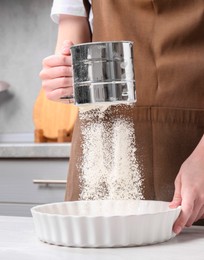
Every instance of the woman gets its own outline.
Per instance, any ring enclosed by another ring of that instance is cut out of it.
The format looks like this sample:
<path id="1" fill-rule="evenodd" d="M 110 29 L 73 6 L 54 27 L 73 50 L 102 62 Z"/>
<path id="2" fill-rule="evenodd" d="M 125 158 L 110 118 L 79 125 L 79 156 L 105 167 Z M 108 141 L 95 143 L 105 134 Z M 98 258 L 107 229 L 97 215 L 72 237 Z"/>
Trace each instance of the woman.
<path id="1" fill-rule="evenodd" d="M 204 125 L 204 20 L 203 16 L 204 6 L 204 1 L 178 0 L 165 1 L 161 0 L 93 0 L 91 6 L 88 0 L 83 1 L 57 0 L 53 4 L 52 16 L 59 19 L 59 31 L 56 51 L 57 55 L 47 57 L 43 62 L 43 68 L 40 75 L 48 98 L 57 101 L 63 96 L 72 95 L 72 82 L 70 50 L 71 44 L 93 41 L 106 41 L 129 40 L 134 42 L 134 59 L 136 74 L 137 104 L 133 107 L 131 112 L 121 111 L 125 115 L 132 117 L 138 142 L 140 160 L 143 165 L 145 178 L 144 183 L 144 195 L 145 199 L 172 200 L 171 207 L 182 206 L 182 211 L 174 226 L 174 230 L 177 234 L 186 226 L 190 226 L 196 221 L 204 218 Z M 78 119 L 74 133 L 72 147 L 72 152 L 66 197 L 67 200 L 75 200 L 79 198 L 79 173 L 75 163 L 81 155 L 80 146 L 80 123 Z M 93 14 L 93 23 L 88 21 L 88 16 Z"/>

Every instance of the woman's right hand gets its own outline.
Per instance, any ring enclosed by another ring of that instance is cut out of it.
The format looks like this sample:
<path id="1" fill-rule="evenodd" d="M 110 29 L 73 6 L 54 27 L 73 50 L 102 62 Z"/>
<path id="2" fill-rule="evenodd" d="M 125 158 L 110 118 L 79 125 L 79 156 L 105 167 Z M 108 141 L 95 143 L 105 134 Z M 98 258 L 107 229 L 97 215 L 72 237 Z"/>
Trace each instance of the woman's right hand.
<path id="1" fill-rule="evenodd" d="M 64 41 L 61 52 L 61 54 L 52 55 L 45 58 L 42 63 L 43 68 L 42 69 L 39 75 L 42 81 L 42 86 L 45 92 L 48 99 L 51 100 L 56 101 L 60 101 L 64 103 L 70 103 L 69 100 L 63 99 L 63 97 L 69 97 L 73 96 L 73 87 L 72 68 L 72 64 L 70 48 L 73 44 L 71 41 Z"/>

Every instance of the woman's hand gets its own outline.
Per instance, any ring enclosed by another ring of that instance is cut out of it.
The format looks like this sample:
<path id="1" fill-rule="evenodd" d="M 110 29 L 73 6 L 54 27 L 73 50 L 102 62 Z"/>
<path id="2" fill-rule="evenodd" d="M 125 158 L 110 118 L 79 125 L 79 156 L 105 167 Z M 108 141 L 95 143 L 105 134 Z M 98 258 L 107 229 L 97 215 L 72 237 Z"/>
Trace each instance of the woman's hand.
<path id="1" fill-rule="evenodd" d="M 174 197 L 171 203 L 170 202 L 170 207 L 177 207 L 181 204 L 182 210 L 180 215 L 174 224 L 173 231 L 178 234 L 185 226 L 189 227 L 196 221 L 200 219 L 204 218 L 204 135 L 197 147 L 189 157 L 182 165 L 175 181 L 175 190 Z"/>
<path id="2" fill-rule="evenodd" d="M 40 77 L 42 81 L 42 86 L 45 91 L 47 98 L 54 101 L 60 101 L 66 103 L 70 103 L 69 100 L 63 99 L 60 98 L 67 97 L 72 97 L 73 95 L 73 88 L 72 67 L 72 63 L 71 58 L 70 47 L 73 45 L 71 41 L 64 41 L 61 52 L 60 54 L 52 55 L 45 58 L 42 63 L 43 67 L 40 73 Z"/>

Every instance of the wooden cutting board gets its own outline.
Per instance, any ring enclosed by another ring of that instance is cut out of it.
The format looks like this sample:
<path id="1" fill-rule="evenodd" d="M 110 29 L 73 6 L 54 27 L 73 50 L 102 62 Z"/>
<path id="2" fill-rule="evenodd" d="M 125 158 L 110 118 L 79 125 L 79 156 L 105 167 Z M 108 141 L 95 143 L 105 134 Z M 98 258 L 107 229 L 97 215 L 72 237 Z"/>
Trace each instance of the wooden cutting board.
<path id="1" fill-rule="evenodd" d="M 72 133 L 74 126 L 78 113 L 78 109 L 75 105 L 71 104 L 65 104 L 48 100 L 43 89 L 41 89 L 39 94 L 36 100 L 33 111 L 33 120 L 35 128 L 35 130 L 40 131 L 42 132 L 44 137 L 50 139 L 58 139 L 59 133 L 59 131 L 65 131 L 65 129 L 68 136 Z"/>

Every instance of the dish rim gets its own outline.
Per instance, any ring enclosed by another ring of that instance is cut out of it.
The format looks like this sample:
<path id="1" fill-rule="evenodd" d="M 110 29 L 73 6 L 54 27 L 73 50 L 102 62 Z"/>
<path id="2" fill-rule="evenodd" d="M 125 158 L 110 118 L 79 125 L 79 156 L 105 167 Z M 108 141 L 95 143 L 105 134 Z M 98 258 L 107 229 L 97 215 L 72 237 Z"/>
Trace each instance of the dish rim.
<path id="1" fill-rule="evenodd" d="M 90 215 L 88 214 L 84 215 L 70 214 L 66 214 L 52 213 L 37 211 L 40 210 L 42 208 L 51 206 L 52 205 L 57 205 L 62 204 L 60 205 L 67 204 L 77 204 L 89 202 L 93 203 L 97 201 L 93 200 L 82 200 L 80 201 L 68 201 L 51 203 L 43 204 L 32 207 L 31 210 L 32 215 L 34 214 L 38 214 L 43 216 L 47 216 L 65 218 L 91 218 L 89 219 L 96 218 L 104 218 L 123 217 L 134 217 L 149 216 L 165 214 L 176 211 L 181 211 L 181 206 L 175 207 L 177 208 L 170 208 L 169 206 L 167 210 L 160 210 L 157 212 L 142 213 L 136 214 L 137 213 L 126 214 L 122 214 L 94 215 Z M 144 200 L 140 200 L 141 201 L 145 201 L 146 203 L 150 202 L 159 203 L 171 203 L 169 202 L 164 201 Z M 134 200 L 114 200 L 117 201 L 129 201 L 134 202 Z M 106 201 L 114 201 L 112 200 L 97 200 L 101 202 Z M 139 200 L 135 200 L 135 202 L 138 202 Z"/>

